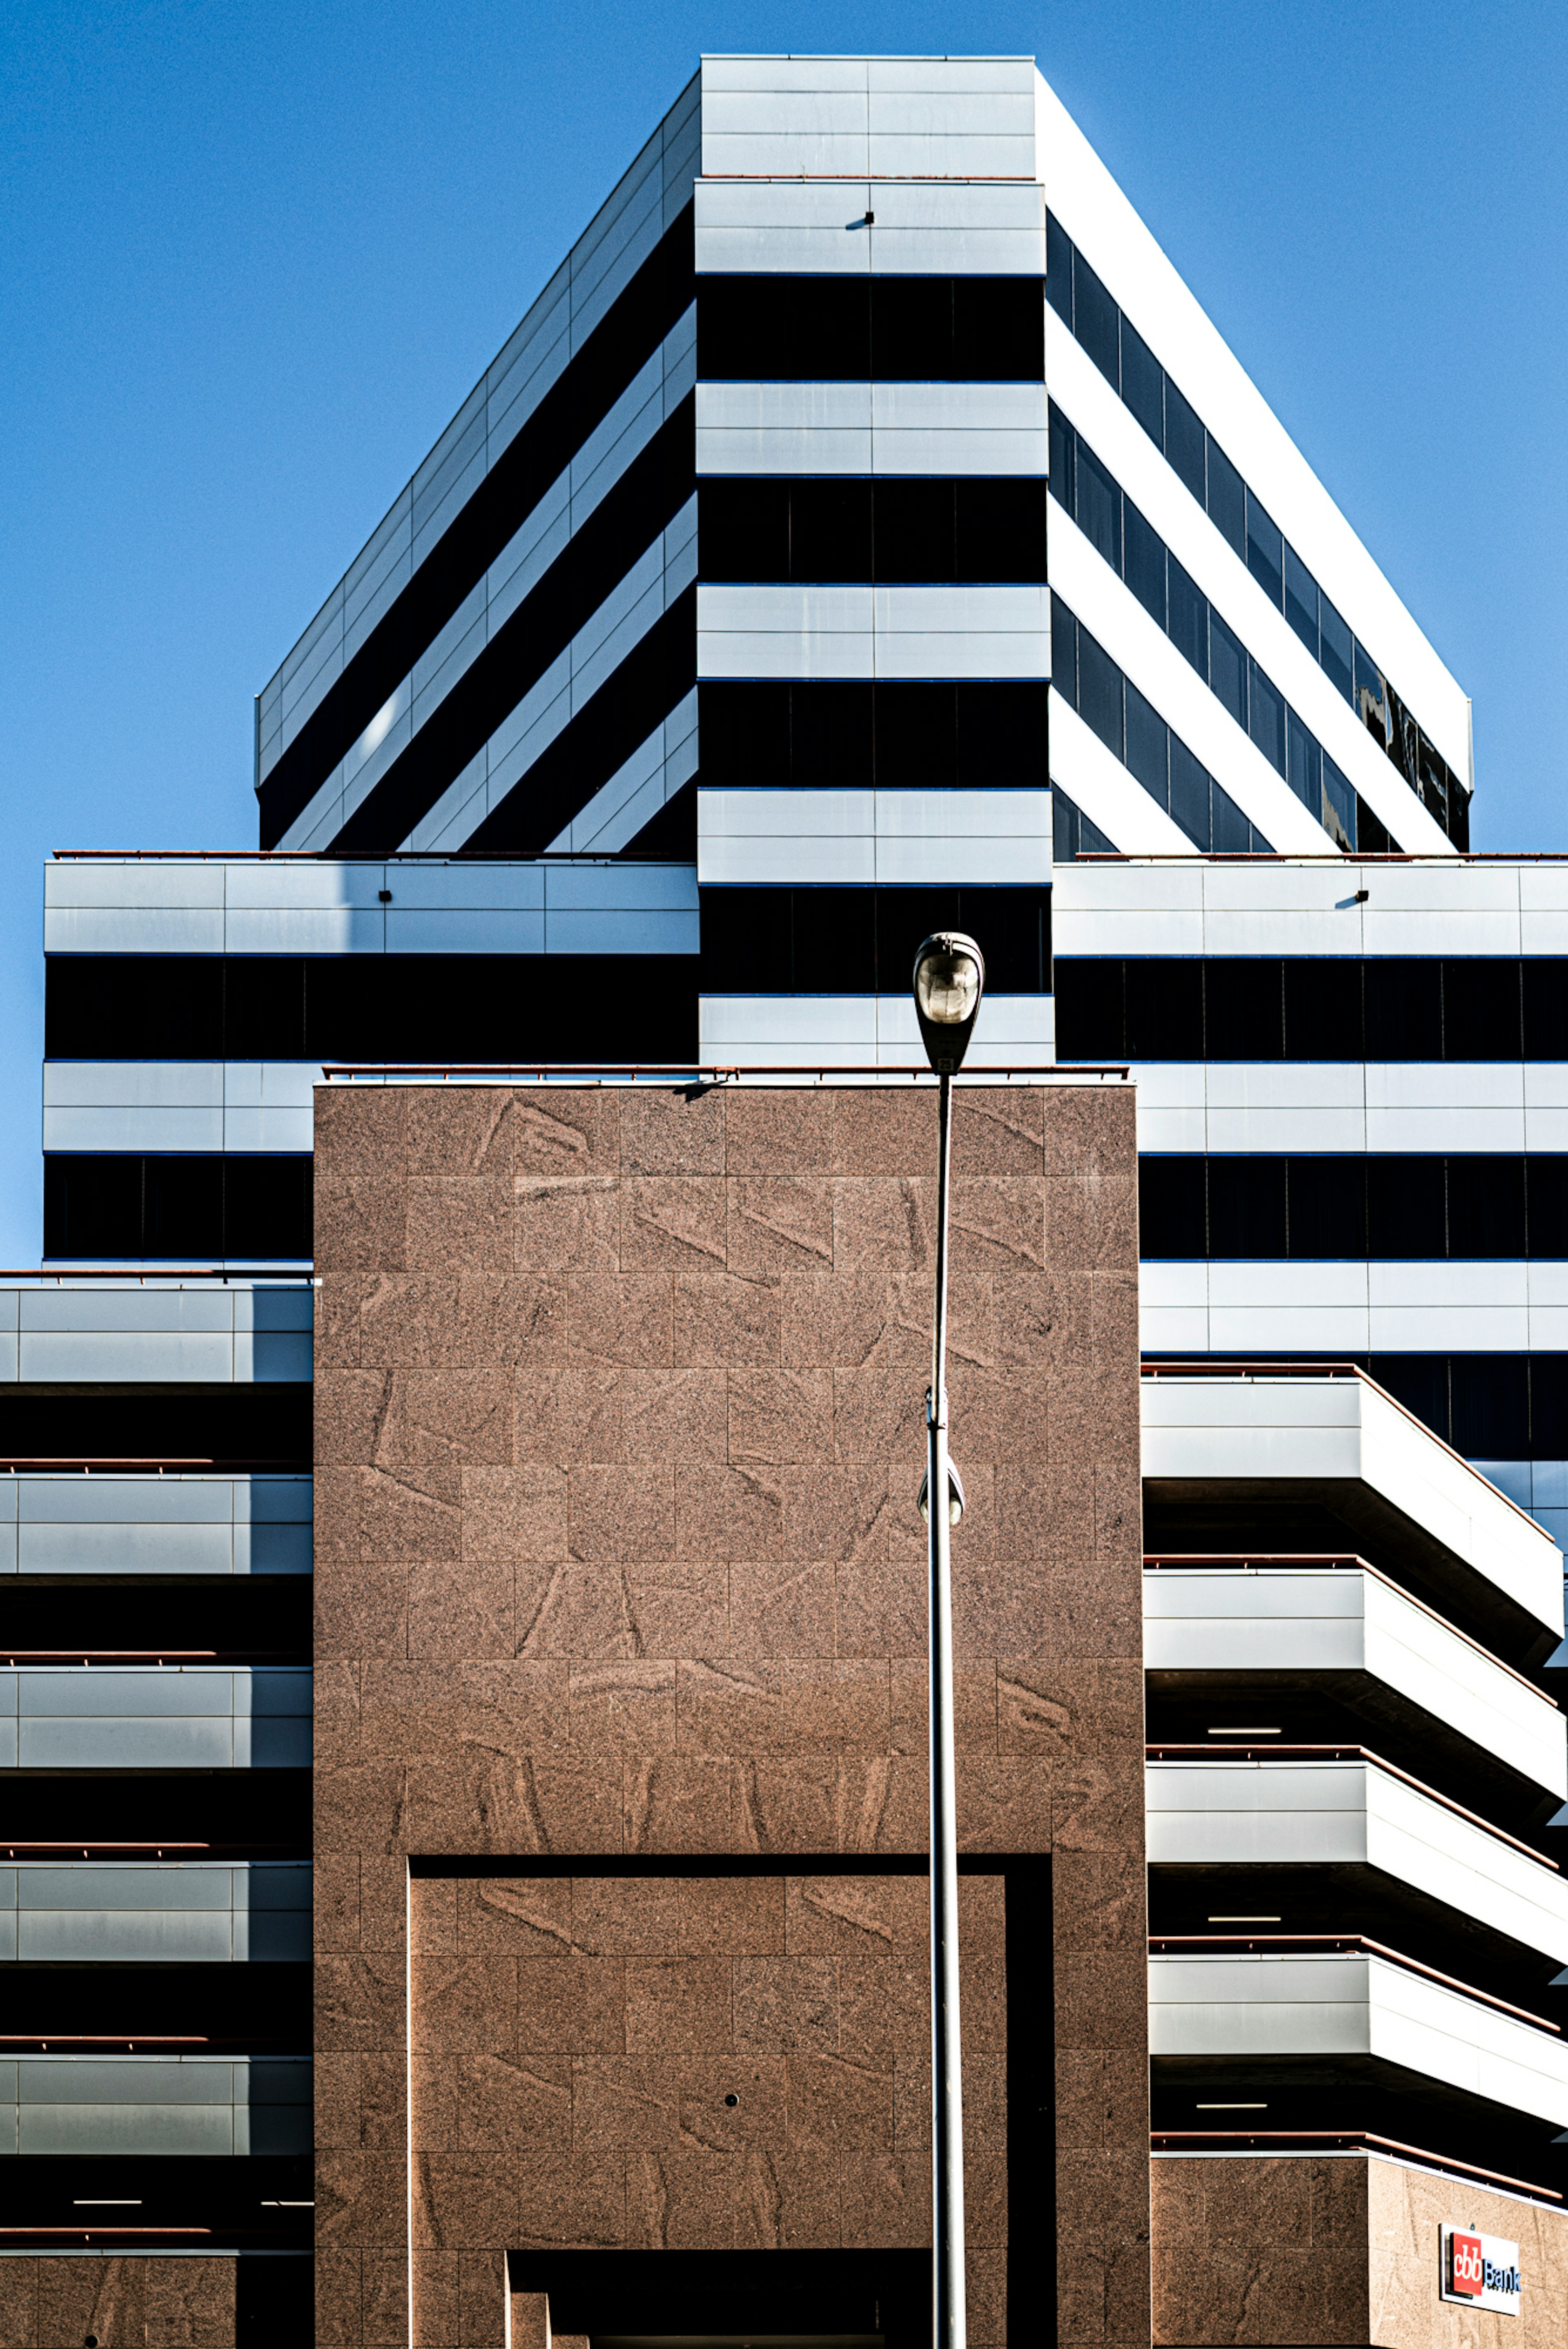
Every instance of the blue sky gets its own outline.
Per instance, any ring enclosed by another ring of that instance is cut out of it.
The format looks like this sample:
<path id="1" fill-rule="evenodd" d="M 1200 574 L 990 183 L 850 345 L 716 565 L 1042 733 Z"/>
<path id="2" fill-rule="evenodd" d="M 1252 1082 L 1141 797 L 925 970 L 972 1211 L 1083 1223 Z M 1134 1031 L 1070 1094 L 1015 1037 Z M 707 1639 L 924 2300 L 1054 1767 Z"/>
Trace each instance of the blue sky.
<path id="1" fill-rule="evenodd" d="M 376 0 L 130 0 L 74 7 L 16 0 L 0 32 L 0 1264 L 36 1263 L 40 1239 L 41 862 L 57 846 L 253 846 L 252 699 L 705 49 L 1033 53 L 1475 701 L 1477 846 L 1568 850 L 1565 714 L 1568 315 L 1561 227 L 1568 213 L 1568 10 L 1529 5 L 1120 5 L 1054 11 L 1016 5 L 706 5 Z"/>

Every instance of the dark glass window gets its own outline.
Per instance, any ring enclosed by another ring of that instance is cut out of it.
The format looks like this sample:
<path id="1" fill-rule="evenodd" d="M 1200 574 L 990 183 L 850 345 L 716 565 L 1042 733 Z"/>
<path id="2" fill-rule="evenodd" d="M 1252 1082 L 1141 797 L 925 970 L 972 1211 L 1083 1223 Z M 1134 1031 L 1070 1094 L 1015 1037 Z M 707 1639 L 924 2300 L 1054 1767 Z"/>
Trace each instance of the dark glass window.
<path id="1" fill-rule="evenodd" d="M 1247 725 L 1247 656 L 1233 632 L 1210 606 L 1210 685 L 1219 699 L 1244 730 Z"/>
<path id="2" fill-rule="evenodd" d="M 1117 484 L 1083 440 L 1078 441 L 1076 522 L 1097 551 L 1119 574 L 1121 568 L 1121 495 Z"/>
<path id="3" fill-rule="evenodd" d="M 1118 1061 L 1126 1055 L 1123 1002 L 1123 963 L 1118 957 L 1083 957 L 1056 963 L 1054 996 L 1057 1053 L 1068 1061 Z M 1054 797 L 1071 808 L 1073 803 L 1058 792 Z"/>
<path id="4" fill-rule="evenodd" d="M 1211 1258 L 1276 1259 L 1285 1257 L 1287 1239 L 1286 1195 L 1286 1162 L 1284 1158 L 1210 1156 L 1208 1162 L 1210 1252 Z"/>
<path id="5" fill-rule="evenodd" d="M 1015 380 L 1040 383 L 1044 373 L 1043 285 L 1039 277 L 1016 276 L 981 277 L 961 275 L 952 281 L 952 363 L 955 380 Z M 970 372 L 971 359 L 984 373 Z"/>
<path id="6" fill-rule="evenodd" d="M 1395 843 L 1385 827 L 1359 794 L 1355 794 L 1355 839 L 1358 853 L 1366 855 L 1385 854 L 1393 851 Z"/>
<path id="7" fill-rule="evenodd" d="M 1455 1154 L 1448 1160 L 1449 1226 L 1449 1254 L 1455 1258 L 1522 1258 L 1525 1254 L 1525 1163 L 1521 1155 Z"/>
<path id="8" fill-rule="evenodd" d="M 1287 958 L 1284 964 L 1285 1053 L 1292 1061 L 1359 1061 L 1363 1058 L 1362 964 L 1358 957 L 1328 956 Z"/>
<path id="9" fill-rule="evenodd" d="M 1369 1358 L 1369 1371 L 1374 1379 L 1446 1444 L 1449 1439 L 1451 1421 L 1449 1399 L 1449 1357 L 1376 1355 Z"/>
<path id="10" fill-rule="evenodd" d="M 1137 781 L 1148 792 L 1162 808 L 1168 808 L 1168 728 L 1138 688 L 1127 678 L 1125 687 L 1126 714 L 1126 763 Z"/>
<path id="11" fill-rule="evenodd" d="M 792 946 L 792 893 L 785 889 L 771 890 L 715 887 L 701 891 L 701 981 L 704 990 L 712 993 L 784 993 L 793 987 Z"/>
<path id="12" fill-rule="evenodd" d="M 1348 701 L 1355 702 L 1353 676 L 1353 637 L 1348 626 L 1320 590 L 1321 639 L 1320 664 L 1331 681 Z"/>
<path id="13" fill-rule="evenodd" d="M 1445 960 L 1442 967 L 1444 1020 L 1444 1057 L 1450 1061 L 1498 1061 L 1521 1059 L 1522 1050 L 1520 966 L 1512 959 L 1477 957 Z"/>
<path id="14" fill-rule="evenodd" d="M 701 576 L 713 581 L 787 580 L 790 576 L 790 483 L 781 480 L 745 481 L 724 478 L 705 480 L 699 484 L 699 561 Z"/>
<path id="15" fill-rule="evenodd" d="M 794 277 L 746 274 L 705 275 L 699 280 L 698 371 L 703 378 L 750 380 L 866 380 L 870 377 L 869 281 L 864 278 Z"/>
<path id="16" fill-rule="evenodd" d="M 1165 455 L 1178 475 L 1200 504 L 1206 503 L 1205 451 L 1206 434 L 1200 419 L 1168 375 L 1165 380 Z"/>
<path id="17" fill-rule="evenodd" d="M 1526 1160 L 1528 1255 L 1533 1258 L 1551 1261 L 1568 1260 L 1568 1156 L 1533 1153 Z"/>
<path id="18" fill-rule="evenodd" d="M 1053 788 L 1054 860 L 1067 863 L 1080 854 L 1102 854 L 1113 850 L 1114 844 L 1058 786 Z M 1061 1044 L 1060 1004 L 1058 999 L 1057 1019 L 1058 1054 L 1064 1059 L 1075 1055 Z M 1078 1058 L 1093 1058 L 1096 1055 L 1079 1050 Z"/>
<path id="19" fill-rule="evenodd" d="M 1438 1156 L 1369 1156 L 1366 1158 L 1369 1256 L 1375 1259 L 1407 1260 L 1437 1260 L 1448 1256 L 1444 1159 Z"/>
<path id="20" fill-rule="evenodd" d="M 1524 1057 L 1532 1061 L 1568 1061 L 1568 957 L 1525 957 L 1521 964 L 1523 1008 Z"/>
<path id="21" fill-rule="evenodd" d="M 875 893 L 872 889 L 824 887 L 787 892 L 791 904 L 793 938 L 792 987 L 800 993 L 874 993 L 877 983 L 877 912 Z M 910 962 L 920 940 L 917 936 L 910 948 Z"/>
<path id="22" fill-rule="evenodd" d="M 1077 685 L 1077 621 L 1068 606 L 1054 592 L 1051 604 L 1051 657 L 1053 687 L 1076 709 L 1078 706 Z"/>
<path id="23" fill-rule="evenodd" d="M 1131 501 L 1123 497 L 1125 569 L 1126 583 L 1162 630 L 1167 621 L 1166 580 L 1166 549 L 1163 542 Z"/>
<path id="24" fill-rule="evenodd" d="M 1072 326 L 1072 287 L 1073 247 L 1066 234 L 1054 216 L 1048 212 L 1046 229 L 1046 264 L 1045 297 L 1070 329 Z"/>
<path id="25" fill-rule="evenodd" d="M 1315 580 L 1287 543 L 1284 547 L 1284 610 L 1289 623 L 1314 657 L 1319 656 L 1318 590 Z"/>
<path id="26" fill-rule="evenodd" d="M 1355 704 L 1364 722 L 1382 747 L 1386 749 L 1390 737 L 1390 716 L 1386 690 L 1383 678 L 1359 641 L 1355 639 L 1354 647 Z"/>
<path id="27" fill-rule="evenodd" d="M 700 688 L 700 736 L 703 779 L 708 784 L 788 788 L 792 781 L 790 753 L 790 686 L 785 682 L 706 680 Z"/>
<path id="28" fill-rule="evenodd" d="M 810 480 L 790 485 L 789 578 L 804 582 L 852 583 L 876 578 L 872 525 L 872 484 L 864 481 Z M 920 489 L 934 488 L 939 494 L 921 502 L 936 509 L 929 517 L 940 571 L 921 570 L 916 576 L 951 578 L 951 485 L 921 483 Z M 754 566 L 745 576 L 756 579 L 768 575 Z M 897 578 L 910 575 L 896 567 L 886 575 Z M 940 526 L 945 510 L 945 543 Z M 896 510 L 906 502 L 896 498 L 891 502 Z"/>
<path id="29" fill-rule="evenodd" d="M 1246 560 L 1245 495 L 1241 476 L 1210 435 L 1207 446 L 1208 512 L 1221 534 L 1241 557 Z"/>
<path id="30" fill-rule="evenodd" d="M 1527 1358 L 1530 1377 L 1531 1408 L 1530 1448 L 1533 1458 L 1557 1460 L 1568 1458 L 1568 1356 L 1536 1354 Z"/>
<path id="31" fill-rule="evenodd" d="M 955 485 L 957 543 L 955 577 L 961 581 L 1005 583 L 1045 580 L 1046 486 L 1035 479 L 960 478 Z"/>
<path id="32" fill-rule="evenodd" d="M 1277 608 L 1282 607 L 1283 597 L 1282 559 L 1283 544 L 1281 532 L 1249 491 L 1246 497 L 1247 559 L 1248 568 Z"/>
<path id="33" fill-rule="evenodd" d="M 1068 512 L 1073 513 L 1075 506 L 1075 431 L 1054 402 L 1049 409 L 1049 484 L 1051 492 Z"/>
<path id="34" fill-rule="evenodd" d="M 1208 1253 L 1205 1206 L 1205 1161 L 1200 1157 L 1143 1155 L 1138 1162 L 1140 1257 L 1148 1260 L 1203 1258 Z"/>
<path id="35" fill-rule="evenodd" d="M 1205 964 L 1205 1010 L 1206 1058 L 1214 1061 L 1262 1061 L 1281 1060 L 1283 1052 L 1283 1009 L 1282 968 L 1280 959 L 1246 957 Z"/>
<path id="36" fill-rule="evenodd" d="M 1126 1052 L 1133 1060 L 1199 1061 L 1203 1058 L 1203 969 L 1199 959 L 1151 957 L 1127 961 L 1125 978 Z"/>
<path id="37" fill-rule="evenodd" d="M 45 1252 L 67 1257 L 154 1257 L 196 1266 L 224 1257 L 232 1261 L 311 1257 L 311 1160 L 306 1156 L 257 1155 L 48 1155 L 45 1162 Z"/>
<path id="38" fill-rule="evenodd" d="M 1288 711 L 1287 779 L 1292 789 L 1316 821 L 1322 821 L 1321 755 L 1318 743 L 1293 711 Z"/>
<path id="39" fill-rule="evenodd" d="M 997 887 L 985 894 L 982 910 L 976 911 L 975 893 L 966 891 L 964 924 L 981 941 L 985 957 L 987 986 L 999 993 L 1046 994 L 1051 989 L 1048 892 L 1039 889 Z M 923 930 L 909 947 L 908 961 L 911 970 L 919 946 L 929 932 Z M 888 966 L 879 954 L 879 968 L 885 982 Z M 883 891 L 880 903 L 887 904 L 895 893 Z"/>
<path id="40" fill-rule="evenodd" d="M 1119 761 L 1123 753 L 1122 671 L 1086 630 L 1079 629 L 1079 713 Z"/>
<path id="41" fill-rule="evenodd" d="M 1449 1364 L 1452 1415 L 1450 1443 L 1462 1456 L 1473 1459 L 1516 1459 L 1528 1456 L 1530 1444 L 1529 1365 L 1525 1358 L 1454 1355 Z"/>
<path id="42" fill-rule="evenodd" d="M 1121 391 L 1124 401 L 1158 448 L 1163 447 L 1163 368 L 1124 314 L 1121 320 Z"/>
<path id="43" fill-rule="evenodd" d="M 956 689 L 950 685 L 909 685 L 872 688 L 876 779 L 880 788 L 950 788 L 958 780 Z M 1016 780 L 1005 773 L 993 773 L 986 779 L 992 785 Z"/>
<path id="44" fill-rule="evenodd" d="M 1291 1257 L 1312 1259 L 1366 1258 L 1366 1233 L 1364 1162 L 1357 1157 L 1293 1156 L 1288 1159 L 1288 1252 Z"/>
<path id="45" fill-rule="evenodd" d="M 1249 727 L 1253 740 L 1282 778 L 1287 772 L 1285 732 L 1286 707 L 1282 696 L 1254 661 L 1250 662 Z"/>
<path id="46" fill-rule="evenodd" d="M 1255 835 L 1243 812 L 1216 781 L 1212 781 L 1210 793 L 1211 810 L 1211 853 L 1218 854 L 1246 854 L 1256 850 L 1267 851 L 1269 843 L 1259 835 Z"/>
<path id="47" fill-rule="evenodd" d="M 1360 803 L 1353 787 L 1325 751 L 1322 760 L 1323 780 L 1323 811 L 1321 820 L 1337 846 L 1345 853 L 1355 853 L 1357 845 L 1357 816 Z"/>
<path id="48" fill-rule="evenodd" d="M 867 775 L 873 773 L 875 695 L 860 684 L 829 680 L 794 686 L 791 696 L 791 743 L 792 780 L 795 788 L 865 788 Z"/>
<path id="49" fill-rule="evenodd" d="M 1169 766 L 1170 786 L 1168 811 L 1174 821 L 1201 852 L 1209 853 L 1211 840 L 1211 818 L 1210 803 L 1210 779 L 1207 771 L 1173 732 L 1169 737 Z"/>
<path id="50" fill-rule="evenodd" d="M 1119 314 L 1117 305 L 1094 271 L 1086 264 L 1081 253 L 1074 252 L 1074 328 L 1076 338 L 1113 387 L 1119 389 Z"/>
<path id="51" fill-rule="evenodd" d="M 948 373 L 953 349 L 953 282 L 947 278 L 877 274 L 869 280 L 872 378 L 878 379 L 904 379 Z"/>
<path id="52" fill-rule="evenodd" d="M 961 683 L 956 689 L 956 781 L 961 789 L 994 788 L 1001 784 L 1046 788 L 1047 687 L 1033 683 Z M 900 687 L 879 688 L 878 710 L 888 698 L 899 699 Z"/>
<path id="53" fill-rule="evenodd" d="M 1168 633 L 1173 643 L 1207 682 L 1209 676 L 1208 602 L 1174 554 L 1168 554 Z"/>
<path id="54" fill-rule="evenodd" d="M 1370 1061 L 1439 1061 L 1442 1057 L 1441 965 L 1433 957 L 1367 957 L 1364 967 L 1366 1058 Z"/>

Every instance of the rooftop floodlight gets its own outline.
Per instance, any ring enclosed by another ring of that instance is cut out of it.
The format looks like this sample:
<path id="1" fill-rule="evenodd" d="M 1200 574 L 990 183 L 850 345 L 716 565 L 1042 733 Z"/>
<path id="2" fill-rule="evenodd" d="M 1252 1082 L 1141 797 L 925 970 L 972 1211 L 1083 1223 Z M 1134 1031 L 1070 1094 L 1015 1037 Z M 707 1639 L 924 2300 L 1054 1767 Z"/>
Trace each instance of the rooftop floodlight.
<path id="1" fill-rule="evenodd" d="M 913 980 L 915 1007 L 922 1040 L 932 1068 L 940 1076 L 950 1077 L 961 1067 L 971 1039 L 983 992 L 984 967 L 981 951 L 974 940 L 962 933 L 947 932 L 931 935 L 921 944 L 916 957 Z"/>

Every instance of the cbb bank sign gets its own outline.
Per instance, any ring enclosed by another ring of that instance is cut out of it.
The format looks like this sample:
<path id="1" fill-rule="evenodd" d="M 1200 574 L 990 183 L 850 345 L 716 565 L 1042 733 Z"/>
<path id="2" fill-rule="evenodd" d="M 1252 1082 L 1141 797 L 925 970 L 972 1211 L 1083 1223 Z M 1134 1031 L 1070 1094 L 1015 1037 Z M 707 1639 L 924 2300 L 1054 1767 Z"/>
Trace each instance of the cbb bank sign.
<path id="1" fill-rule="evenodd" d="M 1449 2225 L 1439 2227 L 1439 2288 L 1442 2300 L 1464 2302 L 1479 2309 L 1514 2315 L 1520 2314 L 1522 2283 L 1517 2242 Z"/>

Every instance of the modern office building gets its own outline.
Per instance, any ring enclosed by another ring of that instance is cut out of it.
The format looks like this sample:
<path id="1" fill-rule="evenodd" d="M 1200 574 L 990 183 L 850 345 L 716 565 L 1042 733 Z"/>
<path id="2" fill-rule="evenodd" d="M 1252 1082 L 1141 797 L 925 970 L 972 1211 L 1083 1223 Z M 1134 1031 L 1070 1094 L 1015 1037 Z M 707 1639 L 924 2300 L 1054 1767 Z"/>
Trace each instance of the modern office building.
<path id="1" fill-rule="evenodd" d="M 1468 2344 L 1469 2239 L 1521 2267 L 1521 2339 L 1561 2343 L 1568 2292 L 1563 1721 L 1553 1697 L 1568 1506 L 1568 877 L 1551 860 L 1471 856 L 1469 702 L 1029 59 L 725 58 L 703 66 L 256 701 L 257 851 L 59 857 L 46 874 L 45 1268 L 0 1288 L 10 1805 L 0 1878 L 11 2021 L 0 2059 L 0 2319 L 17 2345 L 300 2339 L 314 2247 L 317 2340 L 363 2349 L 591 2336 L 915 2340 L 926 2320 L 919 1464 L 932 1131 L 908 985 L 919 938 L 952 923 L 981 939 L 989 991 L 958 1112 L 954 1446 L 975 1503 L 958 1536 L 972 2342 Z"/>

